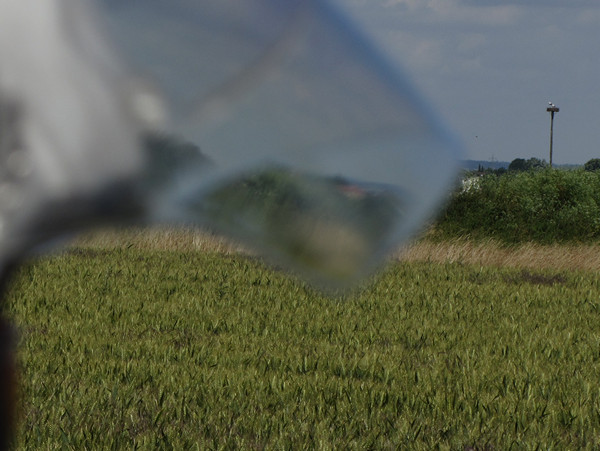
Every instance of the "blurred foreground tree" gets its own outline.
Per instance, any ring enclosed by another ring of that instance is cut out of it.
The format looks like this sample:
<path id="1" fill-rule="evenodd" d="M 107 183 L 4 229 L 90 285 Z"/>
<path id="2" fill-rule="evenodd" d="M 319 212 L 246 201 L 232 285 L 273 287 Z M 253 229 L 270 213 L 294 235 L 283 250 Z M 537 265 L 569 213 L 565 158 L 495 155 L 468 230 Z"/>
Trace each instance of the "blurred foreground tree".
<path id="1" fill-rule="evenodd" d="M 196 144 L 187 141 L 175 135 L 163 133 L 153 133 L 145 136 L 144 143 L 144 147 L 149 164 L 146 171 L 147 175 L 148 186 L 159 186 L 172 183 L 187 173 L 199 174 L 215 164 L 206 156 Z"/>

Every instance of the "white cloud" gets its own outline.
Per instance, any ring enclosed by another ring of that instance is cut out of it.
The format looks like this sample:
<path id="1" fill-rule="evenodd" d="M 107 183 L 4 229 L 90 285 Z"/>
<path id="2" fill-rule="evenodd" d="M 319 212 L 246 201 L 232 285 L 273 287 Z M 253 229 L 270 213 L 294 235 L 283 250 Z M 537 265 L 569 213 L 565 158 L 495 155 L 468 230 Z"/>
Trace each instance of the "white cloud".
<path id="1" fill-rule="evenodd" d="M 581 11 L 577 13 L 576 17 L 576 21 L 584 25 L 593 25 L 597 26 L 600 25 L 600 7 L 595 8 L 588 8 Z"/>
<path id="2" fill-rule="evenodd" d="M 488 42 L 488 40 L 483 33 L 474 33 L 465 33 L 461 34 L 458 38 L 458 44 L 457 48 L 459 52 L 464 54 L 476 52 L 483 48 Z"/>
<path id="3" fill-rule="evenodd" d="M 600 73 L 596 37 L 600 28 L 600 0 L 414 0 L 333 0 L 349 11 L 359 25 L 397 61 L 434 108 L 468 144 L 476 134 L 480 138 L 471 150 L 486 159 L 492 154 L 501 159 L 510 160 L 517 157 L 544 156 L 547 146 L 547 125 L 546 101 L 551 100 L 562 105 L 556 146 L 568 143 L 569 153 L 563 156 L 565 162 L 585 162 L 597 153 L 595 142 L 600 141 L 600 129 L 593 124 L 594 112 L 600 102 L 600 91 L 596 89 Z"/>
<path id="4" fill-rule="evenodd" d="M 524 7 L 540 8 L 555 7 L 570 9 L 578 9 L 584 7 L 592 7 L 599 8 L 600 6 L 598 0 L 527 0 L 526 2 L 522 0 L 459 0 L 462 4 L 479 7 L 484 7 L 508 5 L 514 5 Z"/>
<path id="5" fill-rule="evenodd" d="M 390 8 L 404 7 L 414 13 L 422 12 L 429 20 L 440 22 L 468 23 L 477 25 L 496 26 L 504 26 L 513 24 L 521 17 L 521 8 L 516 5 L 495 5 L 483 7 L 463 4 L 460 0 L 386 0 L 385 7 Z"/>
<path id="6" fill-rule="evenodd" d="M 416 10 L 423 6 L 427 3 L 422 0 L 385 0 L 384 7 L 392 7 L 403 6 L 412 11 Z"/>
<path id="7" fill-rule="evenodd" d="M 443 57 L 442 43 L 440 40 L 430 39 L 423 39 L 419 40 L 416 40 L 411 52 L 413 56 L 412 61 L 422 69 L 433 69 L 439 64 Z"/>

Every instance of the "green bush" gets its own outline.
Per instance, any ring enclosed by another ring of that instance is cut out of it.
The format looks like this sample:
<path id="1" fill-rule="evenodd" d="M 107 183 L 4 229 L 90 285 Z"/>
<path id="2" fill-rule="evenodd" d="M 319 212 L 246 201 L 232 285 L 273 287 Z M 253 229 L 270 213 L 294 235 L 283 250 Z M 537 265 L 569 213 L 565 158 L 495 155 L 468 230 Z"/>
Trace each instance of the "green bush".
<path id="1" fill-rule="evenodd" d="M 501 176 L 489 175 L 481 177 L 476 185 L 457 191 L 438 221 L 436 229 L 438 235 L 445 236 L 467 235 L 475 238 L 490 237 L 511 243 L 534 241 L 543 243 L 573 241 L 588 241 L 600 238 L 600 174 L 581 170 L 571 171 L 546 169 L 537 171 L 517 172 L 509 172 Z"/>

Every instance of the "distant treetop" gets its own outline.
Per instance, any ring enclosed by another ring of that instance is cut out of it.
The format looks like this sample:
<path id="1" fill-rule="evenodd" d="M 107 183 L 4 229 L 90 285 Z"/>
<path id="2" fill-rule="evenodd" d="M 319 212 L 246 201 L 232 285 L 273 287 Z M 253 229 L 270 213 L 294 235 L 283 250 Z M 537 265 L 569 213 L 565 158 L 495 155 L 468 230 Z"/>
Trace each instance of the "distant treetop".
<path id="1" fill-rule="evenodd" d="M 548 167 L 548 163 L 543 159 L 533 157 L 526 160 L 522 158 L 517 158 L 513 160 L 510 164 L 508 168 L 509 171 L 527 171 L 531 170 L 542 169 Z"/>
<path id="2" fill-rule="evenodd" d="M 585 171 L 595 171 L 600 170 L 600 158 L 594 158 L 585 163 L 584 168 Z"/>

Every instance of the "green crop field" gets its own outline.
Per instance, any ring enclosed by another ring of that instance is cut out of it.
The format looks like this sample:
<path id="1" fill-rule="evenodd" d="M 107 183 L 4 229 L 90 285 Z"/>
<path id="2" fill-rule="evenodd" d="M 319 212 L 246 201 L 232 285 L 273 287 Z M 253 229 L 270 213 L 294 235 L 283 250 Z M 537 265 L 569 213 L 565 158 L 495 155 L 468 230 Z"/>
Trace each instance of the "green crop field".
<path id="1" fill-rule="evenodd" d="M 21 406 L 17 443 L 19 449 L 483 449 L 597 449 L 600 445 L 600 277 L 592 272 L 483 267 L 476 265 L 411 262 L 397 262 L 353 294 L 337 299 L 326 298 L 295 279 L 269 269 L 255 259 L 234 253 L 124 248 L 107 249 L 75 248 L 61 255 L 29 262 L 19 271 L 4 309 L 18 326 Z"/>

